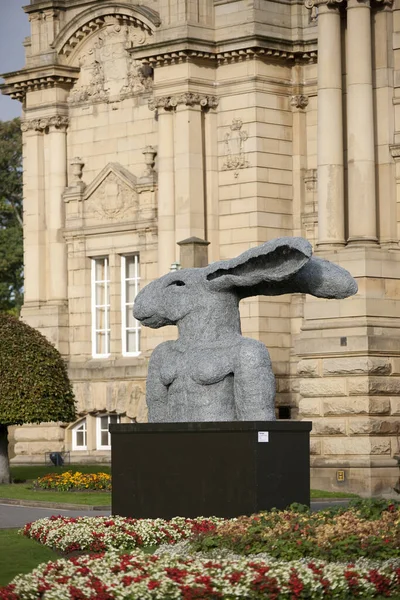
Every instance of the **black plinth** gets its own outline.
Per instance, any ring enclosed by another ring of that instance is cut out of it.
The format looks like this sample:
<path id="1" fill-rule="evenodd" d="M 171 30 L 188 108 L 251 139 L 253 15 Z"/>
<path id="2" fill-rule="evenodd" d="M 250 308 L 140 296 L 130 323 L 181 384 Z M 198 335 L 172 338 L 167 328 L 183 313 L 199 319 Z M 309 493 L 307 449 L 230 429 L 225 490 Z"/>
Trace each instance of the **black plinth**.
<path id="1" fill-rule="evenodd" d="M 310 505 L 309 433 L 312 426 L 311 422 L 280 421 L 268 422 L 252 422 L 184 423 L 142 424 L 110 424 L 112 455 L 112 511 L 114 515 L 139 518 L 212 516 L 231 517 L 248 514 L 275 507 L 284 508 L 294 502 Z"/>

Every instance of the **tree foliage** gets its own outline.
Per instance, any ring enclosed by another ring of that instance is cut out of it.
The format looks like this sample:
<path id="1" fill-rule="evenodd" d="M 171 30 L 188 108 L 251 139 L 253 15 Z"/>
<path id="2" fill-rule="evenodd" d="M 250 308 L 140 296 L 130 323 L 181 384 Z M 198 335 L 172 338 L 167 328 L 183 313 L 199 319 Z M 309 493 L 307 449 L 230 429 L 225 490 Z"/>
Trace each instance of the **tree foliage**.
<path id="1" fill-rule="evenodd" d="M 5 425 L 47 422 L 69 422 L 75 420 L 75 411 L 74 396 L 71 384 L 68 377 L 66 365 L 58 351 L 41 333 L 10 315 L 0 312 L 0 424 Z"/>
<path id="2" fill-rule="evenodd" d="M 22 214 L 22 141 L 19 118 L 5 122 L 0 121 L 0 310 L 18 314 L 22 303 L 23 273 L 23 247 Z"/>

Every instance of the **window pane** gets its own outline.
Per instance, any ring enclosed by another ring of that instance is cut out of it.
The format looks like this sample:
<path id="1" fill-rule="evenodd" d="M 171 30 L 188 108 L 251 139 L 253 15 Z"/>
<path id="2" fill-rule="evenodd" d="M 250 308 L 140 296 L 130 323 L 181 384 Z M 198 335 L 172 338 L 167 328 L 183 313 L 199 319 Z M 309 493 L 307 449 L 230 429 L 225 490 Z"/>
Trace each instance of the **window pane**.
<path id="1" fill-rule="evenodd" d="M 104 283 L 96 283 L 96 294 L 95 301 L 96 305 L 107 305 L 108 303 L 108 286 Z"/>
<path id="2" fill-rule="evenodd" d="M 85 446 L 84 432 L 82 431 L 77 431 L 76 434 L 76 446 Z"/>
<path id="3" fill-rule="evenodd" d="M 136 277 L 137 276 L 135 270 L 135 256 L 126 256 L 125 259 L 125 265 L 126 265 L 125 269 L 126 275 L 125 275 L 127 279 L 132 279 Z"/>
<path id="4" fill-rule="evenodd" d="M 133 303 L 135 299 L 136 295 L 136 290 L 138 290 L 137 285 L 136 287 L 135 281 L 127 281 L 126 284 L 126 303 Z"/>
<path id="5" fill-rule="evenodd" d="M 110 445 L 109 442 L 109 438 L 108 440 L 109 435 L 107 431 L 101 431 L 101 446 L 106 446 Z"/>
<path id="6" fill-rule="evenodd" d="M 106 259 L 104 258 L 102 259 L 95 259 L 95 277 L 96 281 L 104 281 L 105 279 L 105 269 Z"/>
<path id="7" fill-rule="evenodd" d="M 108 352 L 108 347 L 107 338 L 105 332 L 97 332 L 96 337 L 96 353 L 99 354 L 107 354 Z"/>
<path id="8" fill-rule="evenodd" d="M 139 337 L 136 332 L 135 330 L 131 331 L 127 331 L 126 334 L 126 338 L 127 352 L 131 353 L 138 352 L 139 352 Z"/>
<path id="9" fill-rule="evenodd" d="M 136 327 L 138 326 L 138 322 L 136 320 L 133 316 L 133 305 L 130 305 L 126 306 L 126 327 L 129 328 Z"/>
<path id="10" fill-rule="evenodd" d="M 110 415 L 109 420 L 110 418 L 110 423 L 113 424 L 119 423 L 119 416 L 117 415 Z"/>
<path id="11" fill-rule="evenodd" d="M 96 329 L 100 330 L 104 330 L 106 327 L 106 309 L 104 308 L 97 308 L 96 311 Z"/>
<path id="12" fill-rule="evenodd" d="M 108 416 L 102 416 L 100 419 L 100 426 L 101 430 L 105 430 L 108 431 Z"/>

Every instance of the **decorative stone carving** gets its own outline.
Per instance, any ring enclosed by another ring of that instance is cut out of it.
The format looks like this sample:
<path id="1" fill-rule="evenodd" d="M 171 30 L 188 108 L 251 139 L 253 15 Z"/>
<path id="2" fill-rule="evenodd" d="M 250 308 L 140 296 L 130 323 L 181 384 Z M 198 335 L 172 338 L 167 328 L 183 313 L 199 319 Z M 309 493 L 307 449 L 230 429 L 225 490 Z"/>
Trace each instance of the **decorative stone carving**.
<path id="1" fill-rule="evenodd" d="M 304 109 L 307 107 L 309 100 L 308 96 L 304 95 L 292 95 L 291 98 L 290 103 L 293 108 Z"/>
<path id="2" fill-rule="evenodd" d="M 117 102 L 138 93 L 142 93 L 152 89 L 152 78 L 144 75 L 141 65 L 128 53 L 128 49 L 145 43 L 148 35 L 145 31 L 134 26 L 123 23 L 117 16 L 106 16 L 103 20 L 103 25 L 95 37 L 90 39 L 81 49 L 77 60 L 81 70 L 79 78 L 70 95 L 68 100 L 72 105 L 76 104 L 96 102 Z"/>
<path id="3" fill-rule="evenodd" d="M 136 188 L 136 177 L 126 169 L 117 163 L 109 163 L 101 172 L 90 185 L 86 188 L 84 196 L 84 214 L 86 219 L 89 215 L 95 215 L 102 220 L 110 220 L 117 221 L 125 219 L 132 219 L 136 216 L 139 206 L 138 196 Z"/>
<path id="4" fill-rule="evenodd" d="M 317 19 L 318 11 L 318 6 L 322 4 L 325 4 L 331 7 L 333 7 L 339 5 L 344 1 L 342 0 L 304 0 L 304 4 L 307 9 L 311 10 L 311 20 L 315 20 Z"/>
<path id="5" fill-rule="evenodd" d="M 316 192 L 317 188 L 317 170 L 315 169 L 308 169 L 305 173 L 304 178 L 305 188 L 306 186 L 306 191 L 311 192 Z"/>
<path id="6" fill-rule="evenodd" d="M 280 238 L 251 249 L 231 260 L 216 262 L 204 268 L 183 269 L 169 273 L 147 285 L 136 297 L 133 314 L 143 325 L 156 329 L 168 325 L 178 325 L 179 340 L 162 343 L 152 353 L 149 365 L 146 398 L 150 422 L 173 422 L 275 420 L 275 382 L 268 351 L 261 342 L 241 336 L 239 302 L 243 298 L 259 295 L 272 296 L 296 292 L 307 293 L 324 298 L 344 298 L 357 293 L 357 283 L 345 269 L 328 261 L 312 256 L 312 245 L 302 238 Z M 338 387 L 346 383 L 338 379 L 333 382 Z M 315 379 L 303 380 L 314 385 Z M 335 396 L 341 395 L 335 387 Z"/>
<path id="7" fill-rule="evenodd" d="M 83 168 L 85 164 L 80 157 L 74 157 L 71 162 L 73 179 L 72 184 L 75 185 L 81 183 L 83 171 Z"/>
<path id="8" fill-rule="evenodd" d="M 166 96 L 150 99 L 148 105 L 150 110 L 155 110 L 161 108 L 166 109 L 164 110 L 172 109 L 181 104 L 188 106 L 192 106 L 199 105 L 203 108 L 211 108 L 215 109 L 218 105 L 218 98 L 214 96 L 203 95 L 201 94 L 189 92 L 172 96 Z"/>
<path id="9" fill-rule="evenodd" d="M 155 157 L 157 153 L 153 146 L 146 146 L 142 154 L 143 154 L 145 159 L 146 169 L 143 175 L 145 177 L 150 177 L 154 175 L 154 171 Z"/>
<path id="10" fill-rule="evenodd" d="M 127 76 L 126 81 L 120 92 L 120 98 L 123 99 L 139 92 L 151 92 L 153 87 L 153 80 L 151 74 L 146 75 L 143 65 L 132 57 L 129 57 Z"/>
<path id="11" fill-rule="evenodd" d="M 24 132 L 30 131 L 32 130 L 45 133 L 49 131 L 51 127 L 62 130 L 66 130 L 68 126 L 69 122 L 69 118 L 67 116 L 55 115 L 54 116 L 37 118 L 37 119 L 26 120 L 21 123 L 21 130 Z"/>
<path id="12" fill-rule="evenodd" d="M 248 132 L 242 129 L 243 124 L 240 119 L 233 119 L 230 127 L 230 131 L 226 133 L 224 138 L 225 144 L 225 153 L 226 157 L 223 166 L 223 170 L 235 170 L 235 177 L 238 177 L 239 170 L 248 167 L 250 163 L 246 160 L 245 153 L 245 143 L 248 138 Z"/>

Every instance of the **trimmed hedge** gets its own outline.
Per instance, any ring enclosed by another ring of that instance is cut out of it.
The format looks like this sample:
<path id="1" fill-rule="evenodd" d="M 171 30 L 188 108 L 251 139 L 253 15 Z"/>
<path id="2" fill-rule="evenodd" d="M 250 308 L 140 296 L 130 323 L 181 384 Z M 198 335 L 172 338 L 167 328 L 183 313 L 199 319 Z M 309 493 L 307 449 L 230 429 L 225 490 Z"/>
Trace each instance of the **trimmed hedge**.
<path id="1" fill-rule="evenodd" d="M 17 425 L 25 423 L 56 422 L 69 422 L 75 420 L 75 411 L 74 396 L 71 384 L 69 380 L 66 366 L 59 352 L 40 332 L 21 321 L 5 313 L 0 313 L 0 424 L 5 425 Z"/>

